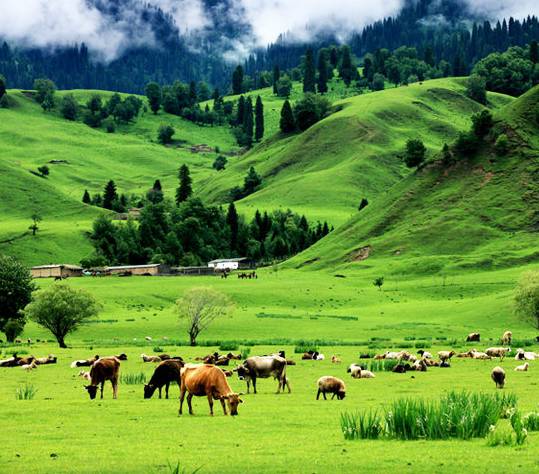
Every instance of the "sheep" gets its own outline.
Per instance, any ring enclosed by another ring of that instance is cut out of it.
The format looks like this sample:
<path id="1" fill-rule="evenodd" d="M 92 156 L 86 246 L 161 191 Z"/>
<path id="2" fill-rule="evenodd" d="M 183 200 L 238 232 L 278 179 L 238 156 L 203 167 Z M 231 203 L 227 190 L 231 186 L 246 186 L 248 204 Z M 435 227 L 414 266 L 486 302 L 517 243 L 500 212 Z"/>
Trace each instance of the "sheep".
<path id="1" fill-rule="evenodd" d="M 412 364 L 412 370 L 425 372 L 426 370 L 427 372 L 427 365 L 423 359 L 421 359 Z"/>
<path id="2" fill-rule="evenodd" d="M 501 339 L 501 344 L 504 345 L 511 345 L 512 339 L 512 332 L 510 331 L 505 331 Z"/>
<path id="3" fill-rule="evenodd" d="M 432 359 L 433 357 L 431 353 L 422 349 L 421 349 L 416 352 L 424 359 Z"/>
<path id="4" fill-rule="evenodd" d="M 466 352 L 459 353 L 455 356 L 458 358 L 473 358 L 473 353 L 478 351 L 475 350 L 477 349 L 472 349 Z"/>
<path id="5" fill-rule="evenodd" d="M 480 333 L 474 332 L 476 333 L 471 333 L 467 336 L 466 341 L 467 342 L 480 342 Z"/>
<path id="6" fill-rule="evenodd" d="M 146 336 L 145 339 L 146 341 L 151 342 L 153 340 L 152 337 L 148 336 Z"/>
<path id="7" fill-rule="evenodd" d="M 503 389 L 505 382 L 505 373 L 504 369 L 498 366 L 492 370 L 491 375 L 492 380 L 495 382 L 497 388 Z"/>
<path id="8" fill-rule="evenodd" d="M 352 378 L 361 378 L 362 371 L 364 370 L 362 366 L 357 364 L 352 364 L 347 368 L 347 373 L 350 373 Z"/>
<path id="9" fill-rule="evenodd" d="M 375 378 L 375 374 L 372 372 L 368 370 L 361 370 L 360 378 Z"/>
<path id="10" fill-rule="evenodd" d="M 331 359 L 331 362 L 335 364 L 339 364 L 343 361 L 340 358 L 335 355 L 333 355 Z"/>
<path id="11" fill-rule="evenodd" d="M 471 354 L 471 358 L 475 359 L 486 360 L 491 360 L 491 356 L 483 352 L 481 352 L 474 350 Z"/>
<path id="12" fill-rule="evenodd" d="M 325 358 L 324 354 L 319 353 L 318 355 L 317 355 L 315 360 L 321 361 L 325 360 Z"/>
<path id="13" fill-rule="evenodd" d="M 145 354 L 141 354 L 141 358 L 143 359 L 143 362 L 151 362 L 158 363 L 162 362 L 161 358 L 158 356 L 149 356 Z"/>
<path id="14" fill-rule="evenodd" d="M 499 357 L 501 362 L 503 360 L 507 354 L 511 352 L 510 348 L 497 347 L 499 348 L 493 347 L 490 348 L 486 349 L 485 352 L 488 356 L 493 357 Z"/>
<path id="15" fill-rule="evenodd" d="M 91 381 L 91 379 L 90 372 L 88 371 L 81 370 L 78 375 L 83 378 L 84 378 L 89 381 Z"/>
<path id="16" fill-rule="evenodd" d="M 528 371 L 529 366 L 529 362 L 528 364 L 527 362 L 522 365 L 517 366 L 514 370 L 517 371 Z"/>
<path id="17" fill-rule="evenodd" d="M 534 360 L 539 357 L 538 356 L 535 352 L 527 352 L 520 348 L 516 351 L 515 360 Z"/>
<path id="18" fill-rule="evenodd" d="M 441 362 L 445 362 L 450 359 L 456 354 L 455 351 L 439 351 L 437 354 Z"/>
<path id="19" fill-rule="evenodd" d="M 318 401 L 321 393 L 326 401 L 326 393 L 332 393 L 332 400 L 336 395 L 339 400 L 344 400 L 346 393 L 346 388 L 345 383 L 341 380 L 335 377 L 331 376 L 323 376 L 317 381 L 318 389 L 316 399 Z"/>
<path id="20" fill-rule="evenodd" d="M 37 364 L 35 359 L 33 359 L 31 363 L 22 365 L 20 367 L 25 370 L 28 371 L 30 371 L 37 368 L 38 364 Z"/>

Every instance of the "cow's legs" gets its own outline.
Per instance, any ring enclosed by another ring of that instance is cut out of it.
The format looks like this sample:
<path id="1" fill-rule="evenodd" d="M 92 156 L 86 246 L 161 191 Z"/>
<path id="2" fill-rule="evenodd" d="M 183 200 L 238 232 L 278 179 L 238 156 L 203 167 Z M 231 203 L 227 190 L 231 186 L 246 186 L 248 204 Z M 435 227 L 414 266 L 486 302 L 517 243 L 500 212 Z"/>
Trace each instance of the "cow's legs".
<path id="1" fill-rule="evenodd" d="M 224 399 L 222 397 L 220 400 L 223 410 L 225 416 L 227 415 L 226 404 Z"/>
<path id="2" fill-rule="evenodd" d="M 170 398 L 169 397 L 169 387 L 170 383 L 168 382 L 167 382 L 165 387 L 166 395 L 166 399 Z"/>
<path id="3" fill-rule="evenodd" d="M 250 379 L 248 378 L 246 378 L 247 390 L 248 395 L 250 392 Z"/>
<path id="4" fill-rule="evenodd" d="M 322 392 L 324 400 L 327 400 L 326 393 L 324 392 Z"/>
<path id="5" fill-rule="evenodd" d="M 100 398 L 103 399 L 103 394 L 104 384 L 104 380 L 101 384 L 100 389 Z"/>
<path id="6" fill-rule="evenodd" d="M 321 393 L 321 391 L 319 388 L 317 392 L 316 400 L 320 400 L 319 399 Z"/>
<path id="7" fill-rule="evenodd" d="M 161 386 L 157 389 L 159 389 L 159 399 L 163 398 L 162 397 L 162 386 Z"/>
<path id="8" fill-rule="evenodd" d="M 285 375 L 284 380 L 283 387 L 283 391 L 284 393 L 285 383 L 288 389 L 288 392 L 291 393 L 291 389 L 290 386 L 289 381 L 286 377 Z"/>
<path id="9" fill-rule="evenodd" d="M 252 381 L 254 392 L 254 394 L 257 394 L 256 385 L 256 377 L 254 377 L 253 379 L 252 377 Z"/>
<path id="10" fill-rule="evenodd" d="M 208 401 L 210 409 L 210 415 L 212 416 L 214 415 L 213 410 L 213 396 L 210 392 L 209 394 L 207 394 Z"/>
<path id="11" fill-rule="evenodd" d="M 186 388 L 182 385 L 180 388 L 180 400 L 179 415 L 182 415 L 182 408 L 185 396 Z"/>
<path id="12" fill-rule="evenodd" d="M 113 398 L 116 399 L 117 399 L 118 389 L 118 379 L 116 378 L 111 380 L 113 391 Z"/>
<path id="13" fill-rule="evenodd" d="M 189 414 L 192 415 L 193 415 L 192 405 L 192 401 L 193 395 L 194 394 L 188 393 L 187 397 L 187 401 L 189 410 Z"/>

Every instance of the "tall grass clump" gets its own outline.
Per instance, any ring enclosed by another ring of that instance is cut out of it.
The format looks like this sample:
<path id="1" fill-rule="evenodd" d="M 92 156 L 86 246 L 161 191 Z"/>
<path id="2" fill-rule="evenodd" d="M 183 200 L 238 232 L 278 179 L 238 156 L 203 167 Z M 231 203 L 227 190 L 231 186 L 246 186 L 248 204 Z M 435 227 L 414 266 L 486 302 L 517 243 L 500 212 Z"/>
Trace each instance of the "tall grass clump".
<path id="1" fill-rule="evenodd" d="M 251 352 L 251 348 L 249 347 L 243 347 L 240 352 L 242 360 L 243 359 L 247 359 L 249 356 Z"/>
<path id="2" fill-rule="evenodd" d="M 306 343 L 300 343 L 296 345 L 294 349 L 294 353 L 301 354 L 311 351 L 316 352 L 319 350 L 317 346 L 318 345 Z"/>
<path id="3" fill-rule="evenodd" d="M 391 372 L 394 368 L 399 362 L 395 359 L 377 359 L 369 360 L 368 369 L 373 372 Z"/>
<path id="4" fill-rule="evenodd" d="M 147 380 L 146 375 L 142 372 L 138 372 L 140 373 L 130 373 L 122 374 L 120 377 L 120 381 L 122 384 L 129 385 L 136 385 L 145 384 Z"/>
<path id="5" fill-rule="evenodd" d="M 368 410 L 370 411 L 351 413 L 346 412 L 341 414 L 341 429 L 346 440 L 367 439 L 377 439 L 383 435 L 384 430 L 383 419 L 377 410 Z"/>
<path id="6" fill-rule="evenodd" d="M 153 352 L 156 353 L 163 353 L 164 351 L 164 349 L 163 348 L 159 346 L 156 346 L 153 348 Z"/>
<path id="7" fill-rule="evenodd" d="M 531 413 L 526 414 L 523 419 L 524 425 L 525 428 L 529 431 L 539 431 L 539 413 L 535 412 L 531 412 Z"/>
<path id="8" fill-rule="evenodd" d="M 195 474 L 201 470 L 201 467 L 199 467 L 194 470 L 188 470 L 184 467 L 182 468 L 180 463 L 179 461 L 175 464 L 171 464 L 169 461 L 168 465 L 170 474 Z"/>
<path id="9" fill-rule="evenodd" d="M 234 351 L 238 350 L 239 346 L 240 345 L 236 342 L 222 342 L 219 346 L 219 350 L 222 351 Z"/>
<path id="10" fill-rule="evenodd" d="M 23 386 L 21 386 L 17 388 L 15 394 L 15 398 L 18 400 L 32 400 L 35 396 L 38 390 L 37 388 L 30 384 L 26 384 Z"/>

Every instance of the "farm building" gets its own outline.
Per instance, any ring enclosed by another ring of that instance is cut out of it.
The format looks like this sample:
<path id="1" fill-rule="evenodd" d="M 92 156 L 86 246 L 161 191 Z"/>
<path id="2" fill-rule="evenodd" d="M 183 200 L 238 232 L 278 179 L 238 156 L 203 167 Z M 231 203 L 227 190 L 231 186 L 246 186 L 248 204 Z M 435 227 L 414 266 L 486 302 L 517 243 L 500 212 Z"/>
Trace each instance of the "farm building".
<path id="1" fill-rule="evenodd" d="M 245 257 L 240 258 L 218 259 L 208 262 L 208 267 L 215 269 L 216 271 L 231 270 L 243 269 L 254 268 L 255 266 L 253 261 Z"/>
<path id="2" fill-rule="evenodd" d="M 31 268 L 31 274 L 33 278 L 42 278 L 59 277 L 63 278 L 70 277 L 78 277 L 82 276 L 83 269 L 79 266 L 67 264 L 53 264 L 49 265 L 35 266 Z"/>
<path id="3" fill-rule="evenodd" d="M 167 265 L 157 264 L 148 264 L 144 265 L 135 265 L 115 266 L 105 267 L 105 273 L 110 274 L 136 275 L 153 276 L 170 273 L 170 269 Z"/>
<path id="4" fill-rule="evenodd" d="M 191 276 L 215 275 L 215 269 L 211 267 L 205 266 L 207 267 L 195 266 L 191 266 L 189 267 L 172 267 L 170 272 L 174 275 Z"/>

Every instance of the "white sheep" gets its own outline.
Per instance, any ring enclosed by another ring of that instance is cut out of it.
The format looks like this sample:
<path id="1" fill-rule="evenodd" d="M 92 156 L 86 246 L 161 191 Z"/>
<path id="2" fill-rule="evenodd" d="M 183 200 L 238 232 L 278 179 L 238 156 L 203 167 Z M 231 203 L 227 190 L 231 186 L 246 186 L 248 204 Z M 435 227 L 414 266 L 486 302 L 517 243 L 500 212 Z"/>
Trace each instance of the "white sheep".
<path id="1" fill-rule="evenodd" d="M 529 362 L 528 364 L 527 362 L 522 365 L 517 366 L 514 370 L 517 371 L 528 371 L 529 366 Z"/>

